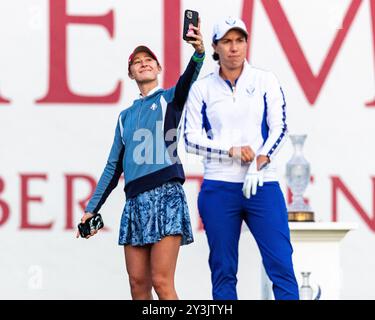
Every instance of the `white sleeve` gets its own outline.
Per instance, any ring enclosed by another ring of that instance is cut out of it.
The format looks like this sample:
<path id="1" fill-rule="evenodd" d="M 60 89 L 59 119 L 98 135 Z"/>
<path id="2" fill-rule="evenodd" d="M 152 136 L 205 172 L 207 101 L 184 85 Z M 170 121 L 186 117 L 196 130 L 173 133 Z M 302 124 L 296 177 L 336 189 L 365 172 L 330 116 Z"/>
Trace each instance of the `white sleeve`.
<path id="1" fill-rule="evenodd" d="M 275 156 L 284 142 L 287 134 L 286 111 L 286 104 L 284 94 L 278 80 L 275 75 L 269 72 L 266 80 L 265 87 L 265 95 L 267 118 L 266 118 L 269 129 L 268 137 L 265 142 L 263 146 L 258 154 L 264 155 L 268 156 L 271 161 Z"/>
<path id="2" fill-rule="evenodd" d="M 220 159 L 229 158 L 229 151 L 230 147 L 218 139 L 207 133 L 204 127 L 202 109 L 205 104 L 204 100 L 199 88 L 199 83 L 195 82 L 191 88 L 185 105 L 186 111 L 185 115 L 184 136 L 185 147 L 187 152 L 202 155 L 208 158 L 218 158 Z"/>

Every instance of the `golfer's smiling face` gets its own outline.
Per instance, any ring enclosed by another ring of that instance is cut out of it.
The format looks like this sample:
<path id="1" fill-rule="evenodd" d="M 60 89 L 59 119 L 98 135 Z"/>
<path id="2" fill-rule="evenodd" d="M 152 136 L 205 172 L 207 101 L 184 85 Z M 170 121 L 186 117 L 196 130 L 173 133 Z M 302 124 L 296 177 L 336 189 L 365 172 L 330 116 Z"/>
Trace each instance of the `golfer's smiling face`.
<path id="1" fill-rule="evenodd" d="M 130 67 L 130 77 L 138 82 L 142 83 L 154 81 L 156 80 L 159 73 L 160 73 L 161 69 L 156 60 L 153 59 L 148 53 L 144 52 L 139 52 L 134 56 L 133 61 Z"/>

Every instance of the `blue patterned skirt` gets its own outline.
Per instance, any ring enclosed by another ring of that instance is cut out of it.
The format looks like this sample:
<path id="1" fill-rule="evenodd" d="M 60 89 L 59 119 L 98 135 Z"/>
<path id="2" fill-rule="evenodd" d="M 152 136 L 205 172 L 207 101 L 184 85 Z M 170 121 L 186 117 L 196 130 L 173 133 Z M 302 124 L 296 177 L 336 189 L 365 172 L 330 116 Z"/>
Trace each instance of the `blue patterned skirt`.
<path id="1" fill-rule="evenodd" d="M 139 194 L 135 197 L 127 200 L 122 214 L 119 235 L 119 245 L 124 245 L 141 246 L 158 242 L 165 236 L 174 235 L 182 235 L 181 246 L 193 242 L 193 237 L 186 197 L 182 185 L 178 182 L 167 182 L 159 187 Z"/>

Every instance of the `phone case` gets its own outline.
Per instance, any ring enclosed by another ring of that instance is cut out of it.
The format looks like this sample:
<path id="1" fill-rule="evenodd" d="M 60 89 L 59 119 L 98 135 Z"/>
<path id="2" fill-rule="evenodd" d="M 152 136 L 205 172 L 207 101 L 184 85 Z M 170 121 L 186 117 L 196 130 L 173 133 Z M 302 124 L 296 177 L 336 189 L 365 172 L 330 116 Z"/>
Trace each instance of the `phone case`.
<path id="1" fill-rule="evenodd" d="M 199 15 L 197 11 L 189 10 L 185 10 L 184 15 L 183 35 L 183 38 L 185 41 L 194 40 L 194 38 L 186 36 L 187 33 L 189 29 L 189 25 L 190 23 L 197 27 L 198 25 L 198 17 Z"/>
<path id="2" fill-rule="evenodd" d="M 100 214 L 98 213 L 89 219 L 88 220 L 87 219 L 83 225 L 82 223 L 78 224 L 78 229 L 81 237 L 84 238 L 89 235 L 91 234 L 91 230 L 98 230 L 104 227 L 104 223 Z"/>

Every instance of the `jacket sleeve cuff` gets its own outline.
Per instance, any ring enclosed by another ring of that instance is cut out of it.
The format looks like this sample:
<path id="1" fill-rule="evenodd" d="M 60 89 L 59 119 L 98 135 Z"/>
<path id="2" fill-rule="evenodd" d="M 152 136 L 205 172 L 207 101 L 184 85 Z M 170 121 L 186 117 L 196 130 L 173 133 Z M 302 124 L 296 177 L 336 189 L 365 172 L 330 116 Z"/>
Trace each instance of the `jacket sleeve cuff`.
<path id="1" fill-rule="evenodd" d="M 205 52 L 201 53 L 194 52 L 193 57 L 192 55 L 192 59 L 196 62 L 203 62 L 205 57 Z"/>

